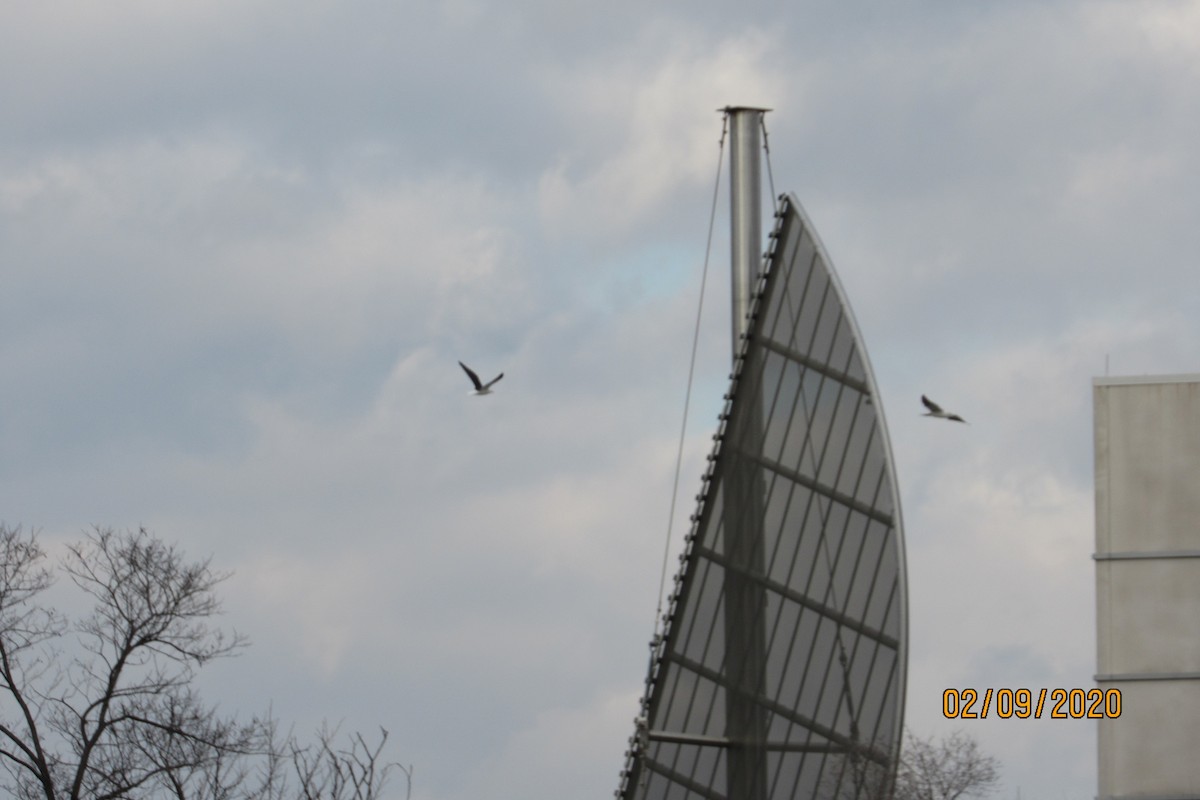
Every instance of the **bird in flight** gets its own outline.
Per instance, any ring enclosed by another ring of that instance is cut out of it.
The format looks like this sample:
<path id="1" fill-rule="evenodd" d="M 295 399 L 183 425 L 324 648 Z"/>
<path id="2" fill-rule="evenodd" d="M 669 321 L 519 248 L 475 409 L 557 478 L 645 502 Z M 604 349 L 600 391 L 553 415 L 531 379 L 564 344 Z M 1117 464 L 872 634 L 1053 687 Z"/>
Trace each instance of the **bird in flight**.
<path id="1" fill-rule="evenodd" d="M 502 373 L 488 383 L 483 384 L 476 373 L 459 360 L 459 365 L 466 373 L 472 382 L 475 388 L 474 395 L 483 396 L 491 393 L 491 387 L 505 376 Z"/>
<path id="2" fill-rule="evenodd" d="M 939 418 L 960 422 L 967 424 L 965 420 L 956 414 L 949 413 L 943 410 L 940 406 L 929 399 L 925 395 L 921 395 L 921 401 L 928 410 L 924 415 Z"/>

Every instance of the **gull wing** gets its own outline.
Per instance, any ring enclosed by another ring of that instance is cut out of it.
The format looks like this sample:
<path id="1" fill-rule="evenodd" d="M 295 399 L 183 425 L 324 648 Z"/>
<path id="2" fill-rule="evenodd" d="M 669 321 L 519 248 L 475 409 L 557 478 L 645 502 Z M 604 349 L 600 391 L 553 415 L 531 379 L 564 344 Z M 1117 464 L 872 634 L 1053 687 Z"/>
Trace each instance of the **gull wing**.
<path id="1" fill-rule="evenodd" d="M 476 391 L 482 391 L 485 387 L 482 385 L 480 380 L 476 373 L 460 361 L 458 362 L 462 369 L 463 369 L 474 385 Z"/>
<path id="2" fill-rule="evenodd" d="M 482 389 L 488 389 L 499 381 L 504 377 L 504 373 L 500 373 L 497 377 L 493 379 L 482 387 Z"/>
<path id="3" fill-rule="evenodd" d="M 921 401 L 929 411 L 935 414 L 943 413 L 943 409 L 924 395 L 921 395 Z"/>

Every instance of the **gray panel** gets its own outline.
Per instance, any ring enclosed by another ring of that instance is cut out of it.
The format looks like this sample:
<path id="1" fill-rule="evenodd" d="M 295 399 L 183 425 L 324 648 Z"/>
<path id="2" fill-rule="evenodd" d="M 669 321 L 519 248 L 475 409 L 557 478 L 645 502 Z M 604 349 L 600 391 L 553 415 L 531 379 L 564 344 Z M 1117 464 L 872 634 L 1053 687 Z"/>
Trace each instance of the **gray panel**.
<path id="1" fill-rule="evenodd" d="M 846 300 L 812 227 L 793 197 L 783 198 L 771 249 L 751 307 L 751 331 L 736 364 L 727 404 L 662 637 L 653 650 L 642 711 L 645 722 L 634 735 L 617 796 L 633 799 L 699 798 L 753 800 L 800 797 L 866 798 L 891 781 L 899 749 L 903 712 L 907 634 L 903 544 L 894 473 L 878 394 Z"/>

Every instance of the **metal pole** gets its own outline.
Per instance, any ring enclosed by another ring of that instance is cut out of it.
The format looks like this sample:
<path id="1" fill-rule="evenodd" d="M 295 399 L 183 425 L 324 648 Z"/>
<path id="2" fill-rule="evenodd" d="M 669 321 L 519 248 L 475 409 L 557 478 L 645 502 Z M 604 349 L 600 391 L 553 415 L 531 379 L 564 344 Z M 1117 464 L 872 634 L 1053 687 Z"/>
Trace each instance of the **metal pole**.
<path id="1" fill-rule="evenodd" d="M 747 330 L 751 287 L 758 271 L 762 255 L 761 192 L 761 142 L 762 116 L 768 109 L 748 107 L 727 107 L 723 110 L 730 118 L 731 236 L 732 262 L 732 333 L 733 353 L 737 352 L 740 338 Z"/>
<path id="2" fill-rule="evenodd" d="M 765 800 L 767 793 L 766 711 L 761 702 L 765 675 L 765 596 L 759 578 L 764 575 L 763 526 L 763 480 L 755 460 L 762 453 L 761 374 L 760 356 L 750 349 L 742 369 L 736 408 L 726 433 L 731 445 L 722 455 L 726 462 L 723 476 L 725 581 L 725 647 L 724 668 L 726 703 L 725 737 L 732 743 L 727 752 L 726 795 L 731 800 Z M 763 108 L 725 108 L 731 119 L 731 206 L 733 347 L 736 355 L 742 335 L 748 331 L 750 295 L 761 261 L 761 135 Z"/>

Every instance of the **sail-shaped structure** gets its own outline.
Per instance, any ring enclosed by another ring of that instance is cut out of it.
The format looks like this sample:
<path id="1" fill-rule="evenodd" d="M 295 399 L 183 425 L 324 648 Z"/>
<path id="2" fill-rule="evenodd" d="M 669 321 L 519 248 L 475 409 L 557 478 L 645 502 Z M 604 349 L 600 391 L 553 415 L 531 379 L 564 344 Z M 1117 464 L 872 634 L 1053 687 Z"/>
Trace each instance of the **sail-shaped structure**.
<path id="1" fill-rule="evenodd" d="M 745 335 L 735 359 L 730 388 L 661 635 L 654 639 L 642 708 L 616 795 L 623 800 L 776 800 L 787 798 L 883 798 L 889 796 L 900 748 L 906 675 L 906 591 L 903 541 L 896 479 L 877 389 L 847 299 L 807 216 L 793 196 L 783 196 L 767 256 L 753 289 Z"/>

